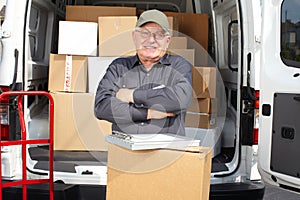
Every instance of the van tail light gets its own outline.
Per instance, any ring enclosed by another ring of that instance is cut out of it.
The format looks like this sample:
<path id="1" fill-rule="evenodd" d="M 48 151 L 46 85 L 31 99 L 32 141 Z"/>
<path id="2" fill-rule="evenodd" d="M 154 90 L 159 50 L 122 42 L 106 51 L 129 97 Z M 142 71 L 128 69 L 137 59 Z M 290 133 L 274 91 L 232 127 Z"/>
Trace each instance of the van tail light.
<path id="1" fill-rule="evenodd" d="M 255 98 L 256 100 L 254 102 L 254 109 L 255 107 L 254 114 L 255 112 L 254 121 L 253 138 L 253 144 L 256 145 L 258 144 L 259 132 L 259 95 L 260 95 L 259 91 L 255 91 Z"/>
<path id="2" fill-rule="evenodd" d="M 10 98 L 6 97 L 0 100 L 0 132 L 1 140 L 9 140 L 10 136 L 9 138 L 9 99 Z M 9 91 L 9 87 L 0 87 L 0 95 L 3 92 Z"/>

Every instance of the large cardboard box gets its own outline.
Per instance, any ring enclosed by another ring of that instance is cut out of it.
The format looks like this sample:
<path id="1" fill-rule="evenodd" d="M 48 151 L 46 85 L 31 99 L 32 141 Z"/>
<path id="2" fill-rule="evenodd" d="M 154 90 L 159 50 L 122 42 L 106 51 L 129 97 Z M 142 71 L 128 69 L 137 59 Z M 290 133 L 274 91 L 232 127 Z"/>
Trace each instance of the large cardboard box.
<path id="1" fill-rule="evenodd" d="M 88 93 L 96 94 L 96 90 L 97 90 L 99 83 L 104 76 L 107 70 L 107 69 L 112 62 L 114 60 L 119 57 L 88 57 Z"/>
<path id="2" fill-rule="evenodd" d="M 131 55 L 135 55 L 136 51 L 135 50 L 135 46 L 132 37 L 132 32 L 134 29 L 136 24 L 137 18 L 136 16 L 124 16 L 120 17 L 98 17 L 99 33 L 99 56 L 114 56 Z"/>
<path id="3" fill-rule="evenodd" d="M 98 22 L 98 17 L 101 16 L 136 16 L 136 8 L 134 7 L 130 7 L 110 6 L 89 6 L 67 5 L 66 8 L 66 21 L 73 21 L 94 22 Z"/>
<path id="4" fill-rule="evenodd" d="M 173 17 L 169 16 L 167 17 L 168 19 L 169 25 L 169 29 L 172 35 L 173 35 L 174 25 L 174 21 Z"/>
<path id="5" fill-rule="evenodd" d="M 174 31 L 174 36 L 183 36 L 187 37 L 188 41 L 187 40 L 188 45 L 187 45 L 189 49 L 195 49 L 195 65 L 200 66 L 210 66 L 213 64 L 207 52 L 208 48 L 209 34 L 208 33 L 209 24 L 208 15 L 206 14 L 183 13 L 172 12 L 164 12 L 168 16 L 173 16 L 173 25 L 177 31 Z"/>
<path id="6" fill-rule="evenodd" d="M 199 98 L 216 98 L 216 68 L 214 67 L 203 67 L 205 66 L 197 67 L 196 66 L 192 68 L 192 81 L 193 93 L 194 97 Z"/>
<path id="7" fill-rule="evenodd" d="M 48 87 L 49 91 L 56 91 L 79 92 L 86 92 L 87 84 L 87 56 L 74 56 L 66 55 L 50 54 L 49 73 Z"/>
<path id="8" fill-rule="evenodd" d="M 188 127 L 200 128 L 207 129 L 215 128 L 217 124 L 217 116 L 216 114 L 202 113 L 191 112 L 187 112 L 186 114 L 185 121 L 185 126 Z"/>
<path id="9" fill-rule="evenodd" d="M 190 105 L 188 109 L 188 111 L 192 112 L 207 113 L 216 113 L 217 111 L 217 99 L 215 98 L 192 98 L 191 104 Z"/>
<path id="10" fill-rule="evenodd" d="M 203 48 L 207 50 L 208 48 L 208 30 L 209 26 L 208 15 L 206 14 L 183 13 L 170 12 L 166 12 L 164 13 L 168 16 L 172 16 L 174 25 L 172 26 L 178 27 L 178 31 L 185 34 L 189 36 L 194 40 L 198 42 Z"/>
<path id="11" fill-rule="evenodd" d="M 103 120 L 98 120 L 94 115 L 94 95 L 87 93 L 71 93 L 57 92 L 51 94 L 54 99 L 54 148 L 56 150 L 88 150 L 103 151 L 107 150 L 107 144 L 105 141 L 105 135 L 111 133 L 111 123 Z"/>
<path id="12" fill-rule="evenodd" d="M 191 65 L 194 65 L 195 63 L 195 50 L 193 49 L 171 49 L 169 48 L 167 52 L 174 55 L 179 55 L 183 57 L 191 63 Z"/>
<path id="13" fill-rule="evenodd" d="M 166 12 L 164 13 L 168 16 L 172 16 L 174 25 L 178 27 L 178 31 L 185 34 L 189 36 L 199 43 L 203 48 L 207 50 L 208 48 L 208 15 L 206 14 L 183 13 L 170 12 Z"/>
<path id="14" fill-rule="evenodd" d="M 209 200 L 211 165 L 211 148 L 199 147 L 191 148 L 185 151 L 167 149 L 131 151 L 109 143 L 108 152 L 108 174 L 106 199 L 109 200 L 164 200 Z"/>
<path id="15" fill-rule="evenodd" d="M 97 46 L 98 28 L 98 24 L 93 22 L 84 22 L 64 21 L 60 21 L 59 23 L 59 27 L 58 50 L 58 54 L 82 55 L 91 56 L 97 56 Z"/>
<path id="16" fill-rule="evenodd" d="M 175 36 L 171 38 L 171 41 L 168 48 L 171 49 L 187 49 L 187 39 L 188 38 L 184 37 Z"/>

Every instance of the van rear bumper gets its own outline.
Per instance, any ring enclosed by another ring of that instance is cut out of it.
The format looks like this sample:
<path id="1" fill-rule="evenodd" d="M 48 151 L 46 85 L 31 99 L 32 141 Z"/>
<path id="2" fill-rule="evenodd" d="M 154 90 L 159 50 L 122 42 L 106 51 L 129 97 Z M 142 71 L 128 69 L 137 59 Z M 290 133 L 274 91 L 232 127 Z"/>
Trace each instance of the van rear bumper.
<path id="1" fill-rule="evenodd" d="M 216 184 L 212 184 L 210 188 L 210 200 L 258 200 L 262 200 L 264 195 L 265 187 L 264 183 L 258 182 L 249 182 L 245 183 L 230 183 Z"/>

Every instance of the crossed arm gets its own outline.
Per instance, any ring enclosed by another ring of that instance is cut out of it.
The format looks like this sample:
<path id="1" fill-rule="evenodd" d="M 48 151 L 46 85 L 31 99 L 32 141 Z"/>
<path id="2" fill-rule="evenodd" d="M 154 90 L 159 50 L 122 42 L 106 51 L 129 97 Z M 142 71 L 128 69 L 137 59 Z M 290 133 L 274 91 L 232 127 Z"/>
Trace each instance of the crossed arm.
<path id="1" fill-rule="evenodd" d="M 98 87 L 95 100 L 95 114 L 97 118 L 107 120 L 116 123 L 128 123 L 145 121 L 151 119 L 161 119 L 167 117 L 171 117 L 187 109 L 192 95 L 191 82 L 191 69 L 190 65 L 186 66 L 182 66 L 179 70 L 177 70 L 172 80 L 172 84 L 158 89 L 148 88 L 143 88 L 143 87 L 135 89 L 121 88 L 115 84 L 120 76 L 118 73 L 117 66 L 111 65 Z"/>
<path id="2" fill-rule="evenodd" d="M 134 103 L 134 99 L 133 95 L 134 91 L 133 89 L 121 88 L 116 94 L 116 98 L 124 102 L 129 103 Z M 169 112 L 165 112 L 149 108 L 148 107 L 147 114 L 147 120 L 152 119 L 161 119 L 163 118 L 175 116 L 175 113 Z"/>

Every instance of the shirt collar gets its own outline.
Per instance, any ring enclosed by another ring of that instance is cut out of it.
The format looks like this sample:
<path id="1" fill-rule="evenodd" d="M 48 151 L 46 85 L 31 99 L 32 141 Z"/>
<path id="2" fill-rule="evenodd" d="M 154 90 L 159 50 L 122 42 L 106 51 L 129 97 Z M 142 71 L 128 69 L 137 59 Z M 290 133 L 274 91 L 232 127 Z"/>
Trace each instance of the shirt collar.
<path id="1" fill-rule="evenodd" d="M 169 54 L 165 54 L 158 62 L 158 64 L 169 65 L 170 65 L 169 56 L 170 56 Z M 132 63 L 131 68 L 134 68 L 136 66 L 141 64 L 141 63 L 137 55 L 136 53 L 136 55 L 131 57 L 131 62 L 132 60 L 131 65 Z"/>

